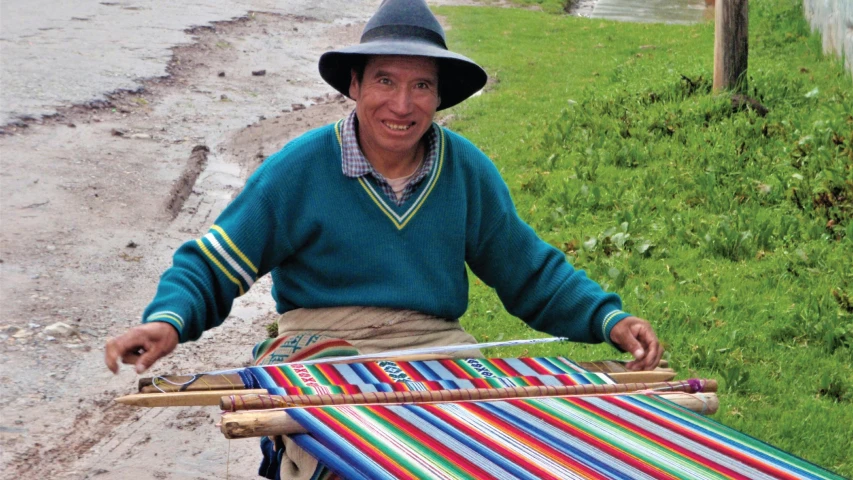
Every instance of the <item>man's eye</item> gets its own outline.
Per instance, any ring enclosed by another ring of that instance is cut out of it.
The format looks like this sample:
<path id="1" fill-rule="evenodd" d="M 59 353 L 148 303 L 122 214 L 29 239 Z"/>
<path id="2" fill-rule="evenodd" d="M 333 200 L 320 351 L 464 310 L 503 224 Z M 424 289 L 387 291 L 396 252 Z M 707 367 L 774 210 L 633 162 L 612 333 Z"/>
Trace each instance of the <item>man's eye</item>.
<path id="1" fill-rule="evenodd" d="M 429 87 L 430 86 L 426 83 L 424 82 L 420 82 L 416 84 L 416 88 L 421 89 L 428 89 Z"/>
<path id="2" fill-rule="evenodd" d="M 391 83 L 390 79 L 386 78 L 380 78 L 379 81 L 379 83 L 386 85 L 390 85 Z"/>

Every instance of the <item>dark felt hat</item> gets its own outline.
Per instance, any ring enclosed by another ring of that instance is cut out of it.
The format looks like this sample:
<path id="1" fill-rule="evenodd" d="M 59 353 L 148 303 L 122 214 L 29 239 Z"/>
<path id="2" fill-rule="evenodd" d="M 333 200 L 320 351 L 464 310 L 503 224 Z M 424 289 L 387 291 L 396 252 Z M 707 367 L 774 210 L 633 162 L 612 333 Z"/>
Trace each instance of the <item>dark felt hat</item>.
<path id="1" fill-rule="evenodd" d="M 487 75 L 481 67 L 466 57 L 448 50 L 443 29 L 426 4 L 425 0 L 385 0 L 365 27 L 359 44 L 324 53 L 320 58 L 319 71 L 324 80 L 341 93 L 348 96 L 351 79 L 351 70 L 355 64 L 364 61 L 364 57 L 372 55 L 386 55 L 419 56 L 435 58 L 440 64 L 440 79 L 441 103 L 438 109 L 442 110 L 458 104 L 479 90 L 486 84 Z"/>

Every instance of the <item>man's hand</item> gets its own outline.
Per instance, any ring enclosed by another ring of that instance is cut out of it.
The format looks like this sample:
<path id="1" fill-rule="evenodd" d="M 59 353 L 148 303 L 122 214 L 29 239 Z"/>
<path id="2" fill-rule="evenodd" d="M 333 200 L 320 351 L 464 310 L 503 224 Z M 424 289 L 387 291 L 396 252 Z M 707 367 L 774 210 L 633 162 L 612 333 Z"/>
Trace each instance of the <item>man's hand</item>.
<path id="1" fill-rule="evenodd" d="M 612 328 L 610 336 L 613 343 L 633 355 L 635 360 L 628 363 L 626 367 L 630 370 L 651 370 L 658 366 L 663 351 L 655 334 L 650 324 L 646 321 L 637 317 L 631 316 L 619 322 Z"/>
<path id="2" fill-rule="evenodd" d="M 109 341 L 106 345 L 105 352 L 105 362 L 108 368 L 114 373 L 118 373 L 118 359 L 120 358 L 124 364 L 135 365 L 136 372 L 140 374 L 146 370 L 158 360 L 172 352 L 179 343 L 178 333 L 172 325 L 164 322 L 153 322 L 134 327 L 122 335 Z"/>

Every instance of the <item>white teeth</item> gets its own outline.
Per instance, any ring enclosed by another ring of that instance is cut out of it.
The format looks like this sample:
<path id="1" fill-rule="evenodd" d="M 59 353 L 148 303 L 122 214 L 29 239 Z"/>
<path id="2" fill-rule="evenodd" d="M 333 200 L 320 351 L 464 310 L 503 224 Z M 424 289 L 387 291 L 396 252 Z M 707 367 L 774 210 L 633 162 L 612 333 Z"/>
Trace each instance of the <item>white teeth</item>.
<path id="1" fill-rule="evenodd" d="M 411 126 L 412 125 L 398 125 L 392 124 L 385 122 L 383 122 L 386 126 L 393 130 L 402 131 L 408 130 Z"/>

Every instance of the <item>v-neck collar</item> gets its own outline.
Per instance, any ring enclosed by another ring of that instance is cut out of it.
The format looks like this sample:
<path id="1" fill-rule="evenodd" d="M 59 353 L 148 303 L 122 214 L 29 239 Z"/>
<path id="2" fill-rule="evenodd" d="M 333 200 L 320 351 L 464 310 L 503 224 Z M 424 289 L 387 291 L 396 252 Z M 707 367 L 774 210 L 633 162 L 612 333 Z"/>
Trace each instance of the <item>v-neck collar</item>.
<path id="1" fill-rule="evenodd" d="M 362 175 L 356 179 L 370 199 L 395 226 L 398 230 L 402 230 L 418 212 L 432 192 L 440 176 L 443 167 L 446 141 L 443 129 L 438 126 L 438 159 L 433 165 L 427 176 L 418 187 L 419 191 L 417 191 L 399 207 L 371 182 Z M 343 149 L 341 134 L 341 129 L 344 119 L 335 124 L 335 131 L 339 146 Z"/>

